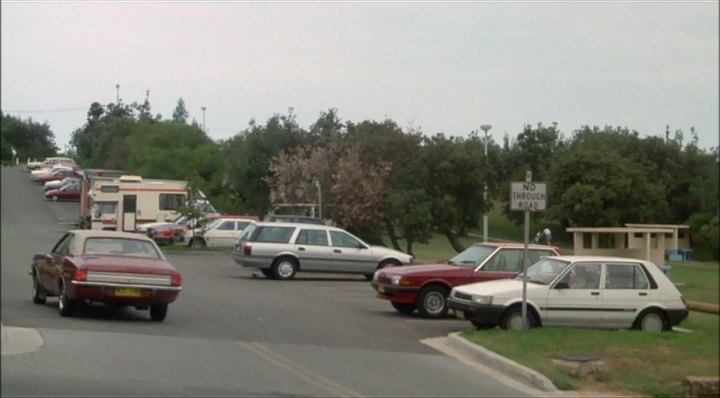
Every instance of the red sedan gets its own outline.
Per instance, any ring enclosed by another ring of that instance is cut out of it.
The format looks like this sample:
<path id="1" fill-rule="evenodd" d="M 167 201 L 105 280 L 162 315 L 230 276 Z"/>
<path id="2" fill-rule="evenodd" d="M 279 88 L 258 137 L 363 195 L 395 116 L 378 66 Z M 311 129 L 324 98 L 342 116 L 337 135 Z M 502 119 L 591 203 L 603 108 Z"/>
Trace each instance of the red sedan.
<path id="1" fill-rule="evenodd" d="M 120 306 L 133 306 L 139 309 L 149 309 L 151 320 L 160 321 L 165 319 L 169 304 L 175 301 L 182 287 L 182 276 L 165 258 L 158 246 L 150 238 L 138 234 L 112 231 L 86 230 L 71 230 L 64 234 L 48 254 L 36 254 L 33 258 L 30 273 L 33 279 L 32 297 L 35 304 L 45 304 L 47 296 L 57 296 L 60 316 L 72 316 L 78 305 L 84 302 L 98 302 Z"/>
<path id="2" fill-rule="evenodd" d="M 81 186 L 78 184 L 70 184 L 55 190 L 51 190 L 45 193 L 45 198 L 51 200 L 56 201 L 60 200 L 67 201 L 79 201 L 81 196 Z"/>
<path id="3" fill-rule="evenodd" d="M 442 264 L 409 266 L 386 268 L 375 273 L 372 282 L 378 297 L 389 301 L 398 312 L 409 314 L 416 310 L 422 316 L 428 318 L 437 318 L 446 317 L 448 310 L 447 297 L 454 286 L 499 279 L 514 278 L 523 268 L 523 244 L 513 243 L 483 243 L 474 245 Z M 528 246 L 528 260 L 531 265 L 542 256 L 563 254 L 562 250 L 556 247 L 532 244 Z"/>

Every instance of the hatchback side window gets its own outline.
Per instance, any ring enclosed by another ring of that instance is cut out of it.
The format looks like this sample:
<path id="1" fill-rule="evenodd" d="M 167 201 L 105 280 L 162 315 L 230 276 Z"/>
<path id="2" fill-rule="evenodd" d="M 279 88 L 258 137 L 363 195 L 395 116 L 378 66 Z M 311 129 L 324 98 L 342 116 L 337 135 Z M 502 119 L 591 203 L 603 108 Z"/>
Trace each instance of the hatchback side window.
<path id="1" fill-rule="evenodd" d="M 220 230 L 234 230 L 234 226 L 235 222 L 233 221 L 226 221 L 219 225 L 217 229 Z"/>
<path id="2" fill-rule="evenodd" d="M 330 231 L 332 242 L 333 247 L 338 247 L 357 248 L 364 247 L 361 242 L 348 234 L 343 232 L 337 231 Z"/>
<path id="3" fill-rule="evenodd" d="M 307 230 L 301 230 L 296 240 L 296 244 L 301 244 L 321 246 L 328 246 L 328 241 L 327 232 L 324 230 Z"/>
<path id="4" fill-rule="evenodd" d="M 606 272 L 605 289 L 648 289 L 649 285 L 648 279 L 640 266 L 636 264 L 616 264 L 610 263 L 606 265 Z"/>

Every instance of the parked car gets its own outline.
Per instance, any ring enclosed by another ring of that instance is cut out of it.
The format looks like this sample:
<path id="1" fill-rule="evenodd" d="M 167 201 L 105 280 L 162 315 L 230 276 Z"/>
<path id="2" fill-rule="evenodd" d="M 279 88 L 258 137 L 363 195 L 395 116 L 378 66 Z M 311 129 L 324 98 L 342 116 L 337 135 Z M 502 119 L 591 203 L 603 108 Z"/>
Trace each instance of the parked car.
<path id="1" fill-rule="evenodd" d="M 264 222 L 276 222 L 299 223 L 304 223 L 321 225 L 325 225 L 324 221 L 318 218 L 306 216 L 286 215 L 270 214 L 265 217 Z"/>
<path id="2" fill-rule="evenodd" d="M 160 321 L 165 319 L 169 304 L 175 301 L 182 288 L 182 276 L 165 258 L 158 246 L 148 237 L 138 234 L 110 231 L 86 230 L 72 230 L 65 233 L 47 254 L 37 254 L 33 256 L 30 274 L 33 278 L 32 295 L 33 303 L 44 304 L 49 296 L 58 296 L 58 309 L 61 316 L 71 316 L 82 302 L 98 302 L 120 306 L 133 306 L 140 310 L 149 309 L 151 320 Z"/>
<path id="3" fill-rule="evenodd" d="M 81 194 L 81 185 L 75 184 L 71 184 L 62 187 L 58 189 L 52 190 L 45 192 L 45 198 L 55 201 L 61 200 L 64 201 L 79 201 Z"/>
<path id="4" fill-rule="evenodd" d="M 60 167 L 55 169 L 49 174 L 45 174 L 38 176 L 36 181 L 44 184 L 45 183 L 51 181 L 61 180 L 67 177 L 79 175 L 75 169 L 69 168 Z"/>
<path id="5" fill-rule="evenodd" d="M 362 274 L 369 280 L 376 269 L 413 263 L 413 257 L 402 252 L 378 246 L 371 246 L 344 230 L 336 227 L 312 224 L 268 222 L 250 223 L 240 236 L 233 250 L 233 260 L 240 266 L 259 269 L 266 277 L 276 279 L 292 279 L 297 272 L 343 273 Z"/>
<path id="6" fill-rule="evenodd" d="M 187 231 L 187 227 L 176 223 L 153 223 L 149 224 L 145 224 L 136 228 L 136 232 L 143 233 L 154 240 L 157 244 L 171 244 L 177 241 L 181 241 L 184 233 Z"/>
<path id="7" fill-rule="evenodd" d="M 48 166 L 38 169 L 30 171 L 30 176 L 32 181 L 40 181 L 40 179 L 52 174 L 54 171 L 61 170 L 74 170 L 76 165 L 67 163 L 59 163 Z"/>
<path id="8" fill-rule="evenodd" d="M 376 272 L 371 283 L 377 292 L 377 297 L 390 301 L 391 305 L 399 312 L 409 314 L 416 310 L 420 316 L 428 318 L 441 318 L 446 316 L 448 311 L 447 297 L 451 289 L 456 286 L 470 283 L 512 278 L 523 270 L 524 245 L 516 243 L 479 243 L 473 245 L 449 260 L 445 264 L 419 265 L 383 270 Z M 543 256 L 563 254 L 560 248 L 542 245 L 528 245 L 528 264 L 533 263 Z"/>
<path id="9" fill-rule="evenodd" d="M 198 227 L 192 230 L 188 229 L 184 231 L 182 241 L 190 246 L 197 247 L 227 247 L 232 248 L 235 244 L 239 236 L 248 224 L 255 221 L 259 221 L 259 217 L 247 215 L 216 215 L 208 217 L 205 223 L 200 222 Z"/>
<path id="10" fill-rule="evenodd" d="M 632 328 L 656 332 L 669 330 L 688 316 L 688 309 L 681 294 L 659 267 L 652 262 L 633 258 L 626 258 L 595 256 L 555 256 L 541 259 L 529 268 L 527 274 L 527 323 L 529 327 L 552 326 L 601 328 Z M 521 309 L 523 285 L 522 277 L 518 276 L 514 279 L 471 284 L 455 287 L 448 298 L 449 307 L 454 309 L 457 317 L 470 320 L 477 328 L 499 326 L 505 329 L 522 329 Z"/>
<path id="11" fill-rule="evenodd" d="M 73 175 L 64 178 L 60 180 L 47 181 L 44 185 L 44 191 L 46 192 L 50 190 L 58 189 L 66 185 L 73 184 L 78 184 L 78 185 L 82 184 L 82 180 L 78 175 Z"/>

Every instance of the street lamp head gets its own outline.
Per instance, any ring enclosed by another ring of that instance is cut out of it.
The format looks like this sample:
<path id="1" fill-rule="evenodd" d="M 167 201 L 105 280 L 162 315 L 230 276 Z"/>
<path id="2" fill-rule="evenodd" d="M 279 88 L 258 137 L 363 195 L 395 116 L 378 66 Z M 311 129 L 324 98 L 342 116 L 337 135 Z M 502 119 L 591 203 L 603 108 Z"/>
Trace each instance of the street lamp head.
<path id="1" fill-rule="evenodd" d="M 480 126 L 481 130 L 483 130 L 487 135 L 487 133 L 492 127 L 491 125 L 487 124 Z"/>

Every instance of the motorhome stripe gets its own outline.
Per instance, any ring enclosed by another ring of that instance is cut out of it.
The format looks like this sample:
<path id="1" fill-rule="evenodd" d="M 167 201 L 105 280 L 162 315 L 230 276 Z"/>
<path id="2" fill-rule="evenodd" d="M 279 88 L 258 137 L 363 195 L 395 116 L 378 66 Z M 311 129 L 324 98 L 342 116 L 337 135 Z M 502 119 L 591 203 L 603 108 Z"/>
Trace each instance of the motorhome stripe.
<path id="1" fill-rule="evenodd" d="M 186 194 L 187 192 L 186 190 L 180 189 L 173 189 L 153 188 L 120 188 L 119 191 L 128 192 L 167 192 L 174 192 Z"/>

